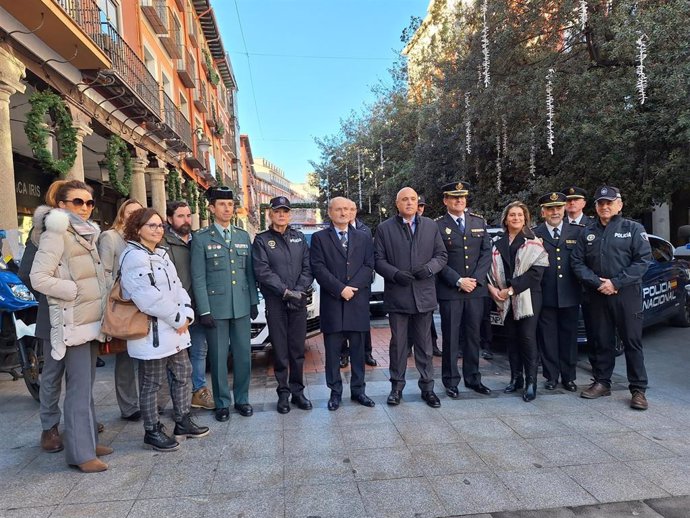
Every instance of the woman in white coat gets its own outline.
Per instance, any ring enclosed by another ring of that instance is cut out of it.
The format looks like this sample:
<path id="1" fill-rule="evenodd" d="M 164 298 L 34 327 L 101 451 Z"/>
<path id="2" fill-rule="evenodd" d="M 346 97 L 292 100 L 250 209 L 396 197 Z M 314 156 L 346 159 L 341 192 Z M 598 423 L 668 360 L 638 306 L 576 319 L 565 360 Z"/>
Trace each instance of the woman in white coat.
<path id="1" fill-rule="evenodd" d="M 158 392 L 169 371 L 175 424 L 174 437 L 203 437 L 209 433 L 208 427 L 198 426 L 191 418 L 191 364 L 186 350 L 191 344 L 188 329 L 194 318 L 189 296 L 179 279 L 174 265 L 164 248 L 157 247 L 164 233 L 163 219 L 154 209 L 146 208 L 132 212 L 125 225 L 124 236 L 128 243 L 120 258 L 121 284 L 124 297 L 133 301 L 142 313 L 149 315 L 149 333 L 145 338 L 129 340 L 127 344 L 129 356 L 139 360 L 140 382 L 140 393 L 139 406 L 144 422 L 145 435 L 144 443 L 160 451 L 171 451 L 179 448 L 179 443 L 167 434 L 159 421 L 157 408 Z"/>
<path id="2" fill-rule="evenodd" d="M 119 208 L 112 228 L 102 233 L 98 240 L 98 248 L 106 276 L 106 280 L 109 292 L 119 271 L 120 256 L 127 245 L 123 235 L 125 223 L 130 214 L 142 207 L 140 203 L 133 199 L 127 199 Z M 115 366 L 114 371 L 116 396 L 122 419 L 133 421 L 138 421 L 141 417 L 138 401 L 136 373 L 136 362 L 125 352 L 115 354 Z"/>
<path id="3" fill-rule="evenodd" d="M 46 295 L 49 307 L 51 356 L 57 361 L 64 360 L 66 391 L 64 406 L 64 446 L 67 463 L 87 473 L 103 471 L 109 467 L 97 457 L 112 453 L 112 448 L 97 444 L 97 427 L 93 396 L 97 350 L 96 340 L 101 338 L 100 327 L 107 293 L 105 277 L 96 245 L 100 229 L 90 219 L 94 204 L 91 188 L 81 181 L 72 180 L 63 183 L 56 189 L 55 198 L 57 206 L 44 216 L 44 228 L 31 269 L 30 278 L 35 290 Z"/>

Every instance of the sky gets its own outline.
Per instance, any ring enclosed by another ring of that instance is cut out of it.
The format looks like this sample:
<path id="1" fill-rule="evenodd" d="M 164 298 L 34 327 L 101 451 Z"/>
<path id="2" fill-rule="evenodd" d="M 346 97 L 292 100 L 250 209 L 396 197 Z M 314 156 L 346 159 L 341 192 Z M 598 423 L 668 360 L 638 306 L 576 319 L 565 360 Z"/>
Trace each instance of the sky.
<path id="1" fill-rule="evenodd" d="M 238 86 L 238 117 L 241 134 L 249 135 L 253 158 L 264 157 L 285 171 L 287 179 L 302 183 L 310 170 L 309 160 L 319 161 L 319 152 L 313 138 L 337 133 L 340 119 L 348 116 L 352 110 L 360 111 L 365 103 L 376 99 L 370 88 L 382 82 L 391 83 L 388 70 L 397 58 L 402 46 L 400 35 L 409 24 L 411 16 L 424 17 L 430 0 L 214 0 L 212 3 L 225 49 L 229 53 Z"/>

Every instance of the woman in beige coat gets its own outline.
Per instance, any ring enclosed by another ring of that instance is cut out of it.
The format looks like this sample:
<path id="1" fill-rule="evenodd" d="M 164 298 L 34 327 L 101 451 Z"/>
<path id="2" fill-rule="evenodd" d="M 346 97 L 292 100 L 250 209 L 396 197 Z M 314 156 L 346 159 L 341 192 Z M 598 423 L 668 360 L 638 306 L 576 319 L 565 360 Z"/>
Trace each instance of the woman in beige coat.
<path id="1" fill-rule="evenodd" d="M 67 463 L 87 473 L 103 471 L 109 467 L 97 457 L 112 453 L 112 448 L 97 444 L 97 427 L 93 396 L 97 350 L 96 340 L 101 338 L 100 327 L 107 293 L 105 276 L 96 245 L 100 229 L 89 220 L 94 204 L 91 188 L 81 181 L 72 180 L 60 185 L 55 196 L 57 207 L 46 214 L 44 221 L 44 230 L 40 237 L 39 246 L 31 270 L 30 276 L 34 289 L 46 296 L 49 304 L 51 356 L 57 360 L 65 359 L 66 391 L 64 406 L 64 446 Z"/>
<path id="2" fill-rule="evenodd" d="M 120 255 L 127 245 L 123 237 L 124 226 L 130 214 L 143 207 L 138 201 L 129 198 L 119 207 L 115 220 L 111 229 L 104 232 L 98 238 L 98 251 L 101 258 L 106 278 L 108 293 L 119 271 Z M 136 362 L 126 351 L 115 355 L 115 367 L 114 371 L 116 396 L 122 419 L 133 421 L 138 421 L 142 415 L 139 409 L 135 363 Z"/>

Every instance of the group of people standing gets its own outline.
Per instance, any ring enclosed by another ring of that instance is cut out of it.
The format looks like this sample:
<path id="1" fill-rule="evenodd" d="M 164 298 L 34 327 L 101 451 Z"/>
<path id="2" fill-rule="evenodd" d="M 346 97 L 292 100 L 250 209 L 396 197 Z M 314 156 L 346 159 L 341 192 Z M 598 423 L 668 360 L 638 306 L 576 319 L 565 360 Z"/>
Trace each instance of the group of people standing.
<path id="1" fill-rule="evenodd" d="M 326 382 L 331 391 L 327 406 L 333 412 L 342 404 L 341 352 L 347 343 L 352 369 L 350 399 L 366 407 L 376 406 L 365 390 L 365 364 L 374 362 L 370 351 L 369 296 L 374 270 L 385 279 L 384 308 L 389 314 L 391 333 L 389 406 L 401 403 L 409 346 L 412 342 L 422 398 L 432 408 L 442 405 L 434 390 L 432 333 L 434 309 L 440 305 L 442 337 L 442 380 L 447 396 L 457 400 L 462 376 L 466 387 L 483 395 L 492 394 L 479 373 L 480 327 L 490 295 L 511 335 L 508 348 L 512 376 L 505 393 L 522 389 L 525 402 L 536 398 L 537 367 L 541 356 L 546 390 L 553 390 L 560 379 L 566 390 L 575 391 L 577 309 L 582 301 L 593 348 L 594 383 L 580 395 L 591 399 L 609 394 L 615 356 L 613 336 L 616 330 L 624 343 L 633 408 L 646 409 L 646 376 L 642 351 L 640 282 L 649 262 L 650 248 L 642 226 L 620 216 L 622 200 L 616 187 L 600 187 L 595 196 L 597 216 L 584 225 L 564 218 L 566 204 L 584 199 L 584 192 L 575 187 L 547 194 L 539 200 L 544 222 L 533 230 L 527 205 L 511 202 L 502 213 L 503 236 L 492 243 L 484 218 L 466 210 L 470 184 L 456 181 L 442 187 L 446 214 L 434 221 L 420 215 L 418 193 L 406 186 L 396 196 L 397 214 L 380 224 L 375 235 L 357 220 L 355 203 L 339 196 L 328 201 L 329 227 L 313 234 L 310 247 L 304 235 L 290 226 L 290 200 L 281 196 L 270 200 L 270 227 L 251 241 L 247 232 L 231 224 L 234 213 L 233 191 L 224 186 L 206 192 L 214 223 L 192 234 L 191 211 L 184 201 L 171 201 L 164 216 L 132 199 L 122 203 L 112 229 L 103 233 L 90 219 L 94 204 L 92 189 L 81 181 L 55 181 L 37 212 L 20 272 L 40 298 L 36 337 L 43 339 L 45 363 L 41 383 L 42 448 L 52 452 L 65 450 L 67 463 L 89 473 L 108 468 L 100 458 L 114 451 L 100 444 L 92 391 L 105 302 L 115 281 L 119 279 L 122 293 L 150 318 L 147 336 L 127 341 L 127 351 L 115 355 L 115 386 L 122 419 L 144 422 L 144 443 L 163 452 L 177 449 L 181 438 L 206 437 L 210 428 L 194 423 L 191 407 L 213 410 L 217 421 L 229 420 L 231 403 L 242 417 L 253 415 L 248 393 L 251 374 L 250 321 L 258 315 L 258 289 L 264 297 L 277 383 L 277 411 L 284 414 L 294 406 L 308 411 L 313 405 L 305 395 L 303 371 L 308 301 L 314 279 L 319 283 L 321 324 L 326 352 Z M 158 418 L 168 396 L 172 399 L 175 428 L 170 436 Z M 58 403 L 63 375 L 66 381 L 63 435 L 57 430 L 61 417 Z M 233 394 L 228 383 L 228 353 L 232 356 Z M 212 392 L 206 385 L 206 357 L 211 366 Z M 463 359 L 461 375 L 457 356 Z"/>

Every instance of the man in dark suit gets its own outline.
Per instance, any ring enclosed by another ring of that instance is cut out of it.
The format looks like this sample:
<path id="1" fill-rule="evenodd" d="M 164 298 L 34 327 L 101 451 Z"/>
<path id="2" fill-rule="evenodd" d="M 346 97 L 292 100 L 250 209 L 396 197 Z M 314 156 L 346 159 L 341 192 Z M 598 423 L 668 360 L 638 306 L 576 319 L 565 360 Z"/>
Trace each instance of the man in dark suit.
<path id="1" fill-rule="evenodd" d="M 479 368 L 481 324 L 483 318 L 487 293 L 487 275 L 491 261 L 491 243 L 484 218 L 466 211 L 466 203 L 471 187 L 466 181 L 446 183 L 443 187 L 443 202 L 447 209 L 447 213 L 435 220 L 448 254 L 448 261 L 437 277 L 437 295 L 440 306 L 442 337 L 442 380 L 448 396 L 454 399 L 459 397 L 458 384 L 461 378 L 458 368 L 458 349 L 462 343 L 463 371 L 465 386 L 481 394 L 489 395 L 492 391 L 482 383 Z"/>
<path id="2" fill-rule="evenodd" d="M 391 331 L 390 356 L 390 378 L 392 389 L 387 400 L 388 405 L 396 405 L 400 403 L 405 382 L 408 346 L 407 342 L 408 324 L 412 320 L 415 363 L 420 374 L 419 385 L 424 401 L 435 409 L 442 405 L 433 390 L 434 385 L 430 326 L 433 312 L 436 306 L 435 276 L 447 263 L 447 253 L 437 226 L 431 219 L 417 215 L 418 194 L 408 186 L 399 191 L 396 197 L 397 214 L 379 225 L 375 236 L 375 258 L 376 270 L 384 279 L 384 310 L 388 312 Z"/>
<path id="3" fill-rule="evenodd" d="M 349 341 L 352 374 L 351 381 L 351 399 L 366 407 L 373 407 L 374 403 L 365 393 L 365 354 L 364 333 L 369 330 L 369 296 L 374 264 L 373 245 L 370 235 L 355 229 L 350 225 L 350 200 L 342 197 L 330 199 L 328 212 L 331 222 L 331 227 L 315 233 L 312 237 L 310 256 L 312 273 L 321 287 L 320 300 L 321 329 L 323 333 L 326 356 L 326 382 L 331 391 L 327 409 L 334 411 L 340 407 L 342 396 L 342 380 L 339 368 L 340 352 L 344 338 Z"/>
<path id="4" fill-rule="evenodd" d="M 570 256 L 583 229 L 582 225 L 564 222 L 566 196 L 559 192 L 550 192 L 539 199 L 543 221 L 534 231 L 535 235 L 541 239 L 549 257 L 549 265 L 546 269 L 542 278 L 542 309 L 539 317 L 538 332 L 543 374 L 546 380 L 544 387 L 547 390 L 555 390 L 559 377 L 565 389 L 572 392 L 576 391 L 577 335 L 578 319 L 582 288 L 570 267 Z"/>

